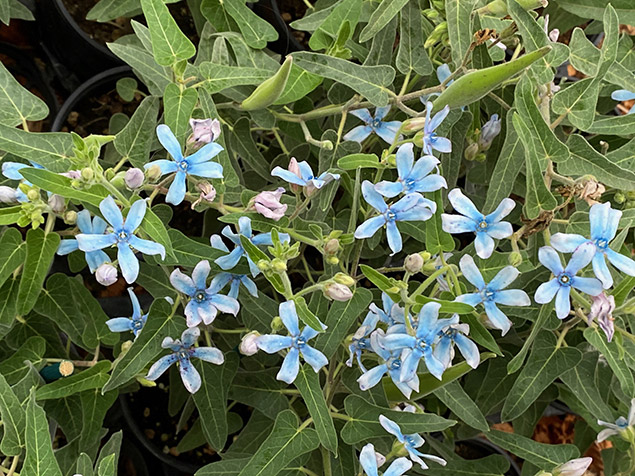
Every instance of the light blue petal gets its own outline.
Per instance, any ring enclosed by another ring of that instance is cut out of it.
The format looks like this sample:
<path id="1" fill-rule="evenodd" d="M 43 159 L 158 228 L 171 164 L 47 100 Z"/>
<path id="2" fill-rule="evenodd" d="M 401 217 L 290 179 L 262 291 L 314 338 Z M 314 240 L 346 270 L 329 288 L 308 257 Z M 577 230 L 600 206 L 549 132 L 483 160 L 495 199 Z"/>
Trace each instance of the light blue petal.
<path id="1" fill-rule="evenodd" d="M 570 292 L 571 288 L 568 286 L 561 286 L 556 295 L 555 306 L 556 314 L 559 319 L 567 318 L 571 309 L 570 302 Z"/>
<path id="2" fill-rule="evenodd" d="M 470 199 L 462 193 L 460 189 L 456 188 L 448 192 L 448 199 L 456 211 L 465 216 L 477 222 L 483 221 L 484 217 L 477 209 Z"/>
<path id="3" fill-rule="evenodd" d="M 395 197 L 405 190 L 405 188 L 402 182 L 396 182 L 382 181 L 375 185 L 375 190 L 382 195 L 389 198 Z"/>
<path id="4" fill-rule="evenodd" d="M 128 293 L 133 307 L 133 311 L 132 316 L 135 317 L 140 317 L 141 315 L 141 309 L 139 301 L 135 293 L 134 292 L 132 287 L 130 287 L 126 289 Z"/>
<path id="5" fill-rule="evenodd" d="M 607 265 L 604 253 L 596 253 L 592 260 L 592 264 L 595 276 L 602 282 L 604 289 L 608 289 L 612 287 L 613 283 L 613 278 L 609 269 Z"/>
<path id="6" fill-rule="evenodd" d="M 406 211 L 418 205 L 423 202 L 423 198 L 420 194 L 416 193 L 409 193 L 403 197 L 395 203 L 390 206 L 390 210 L 396 214 Z"/>
<path id="7" fill-rule="evenodd" d="M 131 284 L 137 279 L 139 271 L 139 262 L 131 248 L 125 243 L 118 243 L 118 262 L 123 276 L 127 283 Z"/>
<path id="8" fill-rule="evenodd" d="M 223 168 L 221 164 L 214 162 L 211 161 L 193 165 L 188 168 L 188 172 L 190 175 L 207 178 L 223 178 Z M 216 144 L 211 142 L 209 145 Z"/>
<path id="9" fill-rule="evenodd" d="M 65 240 L 61 240 L 58 249 L 56 253 L 61 256 L 66 255 L 74 251 L 78 250 L 78 243 L 76 239 L 69 239 Z"/>
<path id="10" fill-rule="evenodd" d="M 451 74 L 451 72 L 448 64 L 443 64 L 437 68 L 436 73 L 438 79 L 440 84 L 442 84 Z"/>
<path id="11" fill-rule="evenodd" d="M 218 365 L 222 364 L 224 361 L 224 356 L 222 352 L 217 348 L 213 347 L 199 347 L 192 350 L 191 355 L 193 357 L 195 357 L 206 362 L 209 362 Z"/>
<path id="12" fill-rule="evenodd" d="M 192 279 L 194 286 L 198 289 L 205 289 L 207 285 L 206 281 L 211 269 L 210 264 L 208 260 L 201 260 L 195 267 L 192 273 Z M 207 291 L 213 294 L 215 294 L 210 291 Z"/>
<path id="13" fill-rule="evenodd" d="M 402 363 L 399 376 L 399 382 L 403 383 L 409 381 L 413 378 L 417 371 L 420 361 L 423 356 L 421 352 L 416 349 L 413 351 L 409 352 L 407 356 L 402 360 Z"/>
<path id="14" fill-rule="evenodd" d="M 438 320 L 438 316 L 441 305 L 435 302 L 428 302 L 422 306 L 418 316 L 418 321 L 416 331 L 416 336 L 419 338 L 424 338 L 430 335 L 430 333 L 435 334 Z"/>
<path id="15" fill-rule="evenodd" d="M 240 305 L 238 301 L 232 297 L 219 294 L 214 294 L 213 296 L 208 298 L 208 299 L 216 308 L 222 312 L 230 314 L 236 316 L 240 309 Z"/>
<path id="16" fill-rule="evenodd" d="M 191 299 L 186 306 L 184 311 L 186 318 L 186 323 L 188 327 L 195 329 L 202 320 L 207 325 L 212 323 L 215 319 L 218 313 L 217 308 L 208 300 L 199 302 L 194 299 Z"/>
<path id="17" fill-rule="evenodd" d="M 396 221 L 425 221 L 429 219 L 433 216 L 435 210 L 430 209 L 427 203 L 427 199 L 421 199 L 418 204 L 411 208 L 405 211 L 398 212 L 396 215 Z M 432 205 L 436 205 L 433 201 Z"/>
<path id="18" fill-rule="evenodd" d="M 388 122 L 382 122 L 379 127 L 375 128 L 375 133 L 387 143 L 390 144 L 394 143 L 402 123 L 399 121 L 392 121 Z"/>
<path id="19" fill-rule="evenodd" d="M 306 341 L 312 339 L 317 336 L 320 332 L 307 325 L 308 326 L 305 326 L 300 335 Z"/>
<path id="20" fill-rule="evenodd" d="M 495 247 L 495 243 L 493 239 L 487 233 L 481 232 L 477 232 L 475 240 L 475 249 L 477 254 L 480 258 L 485 259 L 489 258 L 492 254 Z"/>
<path id="21" fill-rule="evenodd" d="M 552 248 L 548 246 L 544 246 L 539 249 L 538 257 L 540 262 L 547 268 L 556 276 L 563 272 L 563 267 L 559 256 L 556 251 Z"/>
<path id="22" fill-rule="evenodd" d="M 289 336 L 271 335 L 263 335 L 258 337 L 256 341 L 258 348 L 262 350 L 267 353 L 271 354 L 276 353 L 283 349 L 290 348 L 293 344 L 293 338 Z"/>
<path id="23" fill-rule="evenodd" d="M 292 347 L 284 359 L 282 364 L 280 370 L 276 376 L 277 380 L 283 381 L 289 384 L 293 383 L 299 371 L 299 352 L 297 348 Z"/>
<path id="24" fill-rule="evenodd" d="M 85 254 L 85 258 L 91 272 L 94 273 L 98 267 L 102 264 L 111 261 L 108 255 L 99 249 L 98 251 L 86 252 Z"/>
<path id="25" fill-rule="evenodd" d="M 400 457 L 393 461 L 386 471 L 384 472 L 384 476 L 401 476 L 407 471 L 412 468 L 412 462 L 408 459 L 404 457 Z"/>
<path id="26" fill-rule="evenodd" d="M 255 282 L 246 276 L 242 276 L 240 281 L 250 294 L 255 297 L 258 297 L 258 291 Z"/>
<path id="27" fill-rule="evenodd" d="M 213 248 L 216 249 L 229 253 L 229 250 L 225 244 L 219 234 L 215 234 L 210 237 L 210 243 Z"/>
<path id="28" fill-rule="evenodd" d="M 238 229 L 241 235 L 243 235 L 249 238 L 253 237 L 253 232 L 251 224 L 251 220 L 249 217 L 243 216 L 239 218 L 238 223 Z"/>
<path id="29" fill-rule="evenodd" d="M 511 290 L 496 291 L 494 301 L 498 304 L 509 306 L 529 306 L 531 302 L 529 297 L 525 291 L 516 289 Z"/>
<path id="30" fill-rule="evenodd" d="M 449 113 L 450 108 L 448 107 L 450 106 L 445 106 L 442 110 L 435 114 L 431 121 L 429 122 L 428 129 L 429 130 L 433 131 L 437 129 L 439 125 L 443 122 Z"/>
<path id="31" fill-rule="evenodd" d="M 212 295 L 220 292 L 228 283 L 234 279 L 230 273 L 219 273 L 213 277 L 209 287 L 206 290 L 207 293 Z M 207 274 L 202 282 L 204 286 L 199 286 L 197 282 L 197 286 L 200 289 L 205 287 L 204 283 L 207 277 Z"/>
<path id="32" fill-rule="evenodd" d="M 592 243 L 585 243 L 578 247 L 572 255 L 570 260 L 565 269 L 566 272 L 572 275 L 577 274 L 580 270 L 588 265 L 592 260 L 596 252 L 596 246 Z"/>
<path id="33" fill-rule="evenodd" d="M 511 327 L 512 323 L 503 312 L 498 309 L 494 302 L 490 301 L 485 301 L 484 305 L 486 313 L 490 321 L 494 327 L 501 330 L 503 336 L 507 333 Z"/>
<path id="34" fill-rule="evenodd" d="M 557 278 L 553 278 L 547 282 L 541 284 L 537 289 L 534 296 L 535 301 L 540 304 L 544 304 L 550 302 L 554 297 L 558 291 L 560 287 L 559 282 Z"/>
<path id="35" fill-rule="evenodd" d="M 178 269 L 175 269 L 170 276 L 170 282 L 175 289 L 189 296 L 193 296 L 196 292 L 196 287 L 192 279 L 188 276 L 183 273 Z"/>
<path id="36" fill-rule="evenodd" d="M 382 346 L 387 350 L 391 352 L 398 351 L 405 348 L 410 348 L 414 346 L 416 342 L 416 338 L 410 335 L 403 333 L 393 333 L 385 336 L 382 341 Z"/>
<path id="37" fill-rule="evenodd" d="M 303 179 L 308 180 L 312 179 L 315 177 L 312 169 L 310 165 L 306 161 L 302 161 L 298 163 L 299 170 L 300 168 L 300 173 Z"/>
<path id="38" fill-rule="evenodd" d="M 306 186 L 306 181 L 293 173 L 281 167 L 277 166 L 272 170 L 271 175 L 281 178 L 285 181 L 294 184 L 301 186 Z"/>
<path id="39" fill-rule="evenodd" d="M 183 158 L 180 144 L 168 126 L 163 124 L 157 126 L 156 131 L 157 136 L 161 144 L 177 162 L 180 162 Z"/>
<path id="40" fill-rule="evenodd" d="M 560 252 L 565 253 L 572 253 L 582 244 L 590 240 L 578 234 L 573 234 L 557 233 L 551 236 L 551 246 Z"/>
<path id="41" fill-rule="evenodd" d="M 405 438 L 398 424 L 383 415 L 379 415 L 379 422 L 384 429 L 390 434 L 396 437 L 399 442 L 404 442 Z"/>
<path id="42" fill-rule="evenodd" d="M 361 125 L 355 127 L 343 136 L 344 141 L 352 141 L 360 143 L 366 139 L 373 131 L 372 127 L 365 125 Z"/>
<path id="43" fill-rule="evenodd" d="M 513 229 L 511 223 L 503 221 L 489 225 L 485 231 L 490 237 L 498 239 L 503 239 L 509 237 L 513 234 Z"/>
<path id="44" fill-rule="evenodd" d="M 374 119 L 381 121 L 386 117 L 391 109 L 391 105 L 386 105 L 388 106 L 380 107 L 376 107 L 374 115 Z"/>
<path id="45" fill-rule="evenodd" d="M 292 336 L 298 336 L 300 333 L 298 322 L 298 316 L 296 310 L 295 301 L 287 301 L 279 304 L 279 313 L 281 320 Z"/>
<path id="46" fill-rule="evenodd" d="M 437 174 L 433 174 L 419 180 L 415 183 L 414 187 L 414 191 L 419 192 L 433 192 L 438 190 L 442 188 L 447 188 L 447 184 L 446 180 L 442 176 Z"/>
<path id="47" fill-rule="evenodd" d="M 163 159 L 159 159 L 161 160 L 156 160 L 148 163 L 143 166 L 146 170 L 155 165 L 159 167 L 162 175 L 163 175 L 175 172 L 178 170 L 178 165 L 175 161 L 171 160 Z"/>
<path id="48" fill-rule="evenodd" d="M 414 154 L 413 150 L 414 144 L 408 143 L 400 146 L 396 153 L 396 162 L 398 173 L 399 178 L 404 179 L 409 176 L 413 168 L 414 162 Z"/>
<path id="49" fill-rule="evenodd" d="M 451 141 L 447 138 L 441 137 L 434 137 L 431 141 L 432 148 L 442 153 L 450 153 L 452 150 L 452 145 Z"/>
<path id="50" fill-rule="evenodd" d="M 429 174 L 433 170 L 437 167 L 440 162 L 437 158 L 432 155 L 426 155 L 417 160 L 407 177 L 417 181 L 421 180 Z"/>
<path id="51" fill-rule="evenodd" d="M 617 232 L 622 214 L 622 211 L 618 210 L 610 209 L 608 214 L 608 218 L 604 232 L 603 237 L 605 240 L 610 242 L 615 236 Z"/>
<path id="52" fill-rule="evenodd" d="M 272 246 L 273 242 L 271 237 L 271 233 L 262 233 L 253 237 L 251 240 L 252 243 L 258 246 L 266 245 L 268 246 Z"/>
<path id="53" fill-rule="evenodd" d="M 363 122 L 368 123 L 372 122 L 373 118 L 369 110 L 367 109 L 355 109 L 357 110 L 352 110 L 348 113 L 362 120 Z"/>
<path id="54" fill-rule="evenodd" d="M 382 215 L 377 216 L 367 220 L 360 225 L 359 225 L 354 234 L 355 238 L 360 239 L 368 238 L 374 235 L 379 229 L 383 227 L 386 222 L 386 218 Z"/>
<path id="55" fill-rule="evenodd" d="M 116 318 L 110 319 L 105 322 L 111 332 L 124 332 L 131 331 L 133 328 L 132 324 L 132 320 L 126 317 L 120 317 Z"/>
<path id="56" fill-rule="evenodd" d="M 165 257 L 165 250 L 164 246 L 158 243 L 151 241 L 139 238 L 136 236 L 130 236 L 129 240 L 129 244 L 135 249 L 140 252 L 147 255 L 160 255 L 163 260 Z"/>
<path id="57" fill-rule="evenodd" d="M 173 364 L 178 360 L 177 355 L 172 354 L 162 357 L 153 364 L 145 378 L 149 380 L 153 381 L 157 379 Z"/>
<path id="58" fill-rule="evenodd" d="M 197 341 L 200 336 L 200 330 L 195 327 L 193 328 L 189 328 L 183 331 L 181 335 L 181 342 L 185 348 L 191 348 Z"/>
<path id="59" fill-rule="evenodd" d="M 6 162 L 2 164 L 2 172 L 4 176 L 12 180 L 21 180 L 24 178 L 19 171 L 24 168 L 30 165 L 20 163 L 12 162 Z"/>
<path id="60" fill-rule="evenodd" d="M 465 278 L 479 290 L 485 289 L 485 283 L 483 277 L 471 256 L 466 254 L 461 259 L 459 262 L 459 266 Z"/>
<path id="61" fill-rule="evenodd" d="M 243 256 L 244 252 L 242 248 L 235 248 L 232 252 L 227 255 L 218 258 L 214 261 L 220 268 L 224 270 L 228 270 L 234 268 L 238 263 L 241 257 Z"/>
<path id="62" fill-rule="evenodd" d="M 105 235 L 89 234 L 78 234 L 76 238 L 79 249 L 85 252 L 96 251 L 111 246 L 117 242 L 117 238 L 113 233 Z"/>
<path id="63" fill-rule="evenodd" d="M 186 191 L 186 173 L 180 170 L 175 174 L 174 179 L 169 188 L 165 200 L 169 203 L 174 205 L 178 205 L 182 202 L 185 197 Z"/>
<path id="64" fill-rule="evenodd" d="M 491 225 L 498 222 L 508 215 L 515 207 L 515 201 L 509 198 L 504 198 L 500 203 L 494 211 L 485 217 L 487 223 Z"/>
<path id="65" fill-rule="evenodd" d="M 609 220 L 609 215 L 611 208 L 610 202 L 599 203 L 592 206 L 589 212 L 590 230 L 590 234 L 593 239 L 597 239 L 604 238 L 606 227 Z"/>
<path id="66" fill-rule="evenodd" d="M 443 364 L 434 356 L 430 347 L 428 347 L 424 353 L 424 361 L 429 372 L 431 374 L 437 378 L 437 379 L 442 380 L 443 374 L 445 368 Z"/>
<path id="67" fill-rule="evenodd" d="M 574 276 L 571 280 L 571 285 L 580 291 L 593 296 L 597 296 L 603 291 L 603 287 L 601 281 L 595 278 Z"/>
<path id="68" fill-rule="evenodd" d="M 359 461 L 367 476 L 378 476 L 378 472 L 377 463 L 376 459 L 374 446 L 370 443 L 369 443 L 363 447 L 360 453 Z"/>
<path id="69" fill-rule="evenodd" d="M 376 191 L 373 184 L 369 181 L 364 181 L 362 184 L 362 193 L 366 202 L 381 213 L 387 212 L 388 208 L 385 202 L 381 195 Z"/>
<path id="70" fill-rule="evenodd" d="M 394 221 L 390 221 L 386 223 L 386 234 L 388 243 L 393 255 L 401 251 L 403 246 L 402 238 L 395 222 Z"/>
<path id="71" fill-rule="evenodd" d="M 620 89 L 611 93 L 611 98 L 617 101 L 627 101 L 635 99 L 635 92 L 630 91 L 625 89 Z"/>
<path id="72" fill-rule="evenodd" d="M 80 231 L 80 232 L 88 234 L 98 234 L 104 232 L 94 231 L 93 229 L 90 212 L 87 210 L 83 210 L 77 213 L 77 225 Z"/>
<path id="73" fill-rule="evenodd" d="M 484 301 L 480 293 L 468 293 L 459 296 L 455 298 L 455 302 L 460 302 L 468 304 L 474 307 Z"/>
<path id="74" fill-rule="evenodd" d="M 462 215 L 452 215 L 443 213 L 441 216 L 442 220 L 442 228 L 446 233 L 455 234 L 471 232 L 475 232 L 477 228 L 476 222 L 470 218 L 466 217 Z"/>
<path id="75" fill-rule="evenodd" d="M 191 155 L 185 158 L 186 162 L 191 166 L 209 161 L 223 151 L 223 147 L 219 144 L 215 142 L 211 142 L 206 144 L 201 148 Z M 193 172 L 189 172 L 195 175 L 199 175 Z M 222 172 L 222 166 L 221 168 L 221 174 Z"/>
<path id="76" fill-rule="evenodd" d="M 128 234 L 134 233 L 141 224 L 145 215 L 147 208 L 147 204 L 145 200 L 141 199 L 136 201 L 132 204 L 130 208 L 124 224 L 124 229 Z"/>
<path id="77" fill-rule="evenodd" d="M 436 345 L 433 352 L 435 356 L 443 366 L 445 370 L 450 366 L 452 357 L 452 339 L 444 334 Z"/>
<path id="78" fill-rule="evenodd" d="M 231 283 L 229 293 L 228 291 L 228 296 L 233 297 L 231 298 L 237 299 L 239 295 L 240 287 L 240 281 L 234 279 Z"/>
<path id="79" fill-rule="evenodd" d="M 635 261 L 609 248 L 607 248 L 605 252 L 608 260 L 617 268 L 624 273 L 630 276 L 635 276 Z"/>
<path id="80" fill-rule="evenodd" d="M 454 338 L 454 340 L 461 354 L 472 368 L 476 369 L 480 362 L 480 356 L 477 345 L 461 333 L 457 333 Z"/>
<path id="81" fill-rule="evenodd" d="M 109 196 L 101 201 L 99 207 L 101 212 L 103 216 L 113 227 L 117 231 L 122 229 L 124 221 L 121 211 L 111 196 Z"/>
<path id="82" fill-rule="evenodd" d="M 359 384 L 359 388 L 363 391 L 369 390 L 378 384 L 381 380 L 383 376 L 387 373 L 388 369 L 386 364 L 381 364 L 367 371 L 360 376 L 357 380 Z"/>
<path id="83" fill-rule="evenodd" d="M 519 276 L 520 272 L 518 269 L 512 266 L 506 266 L 498 272 L 488 285 L 488 290 L 498 291 L 506 288 Z"/>
<path id="84" fill-rule="evenodd" d="M 200 375 L 193 365 L 189 359 L 181 359 L 179 362 L 179 372 L 183 383 L 186 389 L 191 393 L 196 393 L 200 389 L 201 383 L 201 379 Z"/>
<path id="85" fill-rule="evenodd" d="M 301 353 L 304 359 L 314 370 L 317 373 L 320 369 L 328 364 L 328 360 L 324 354 L 318 350 L 308 345 L 304 345 L 301 349 Z"/>

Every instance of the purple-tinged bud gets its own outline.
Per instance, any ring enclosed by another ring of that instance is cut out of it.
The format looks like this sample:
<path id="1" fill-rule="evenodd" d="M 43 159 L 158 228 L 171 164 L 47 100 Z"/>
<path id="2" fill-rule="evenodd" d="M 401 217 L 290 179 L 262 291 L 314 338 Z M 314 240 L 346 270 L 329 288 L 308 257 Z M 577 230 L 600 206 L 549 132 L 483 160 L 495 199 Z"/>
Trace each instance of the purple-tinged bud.
<path id="1" fill-rule="evenodd" d="M 192 129 L 192 133 L 187 142 L 191 144 L 195 143 L 204 144 L 215 141 L 221 135 L 221 126 L 218 119 L 190 119 L 189 123 Z"/>
<path id="2" fill-rule="evenodd" d="M 250 356 L 256 354 L 259 350 L 257 342 L 258 338 L 261 334 L 256 331 L 252 331 L 247 334 L 243 337 L 241 342 L 239 346 L 239 350 L 243 355 Z"/>
<path id="3" fill-rule="evenodd" d="M 195 186 L 200 192 L 199 198 L 191 204 L 191 209 L 193 209 L 200 203 L 204 201 L 207 202 L 212 203 L 216 196 L 216 191 L 214 187 L 209 182 L 200 182 Z"/>
<path id="4" fill-rule="evenodd" d="M 608 296 L 603 292 L 596 296 L 591 296 L 592 300 L 592 303 L 588 319 L 589 326 L 594 319 L 597 319 L 598 324 L 602 329 L 606 335 L 608 342 L 611 342 L 614 332 L 614 320 L 612 313 L 616 306 L 614 296 L 610 295 Z"/>
<path id="5" fill-rule="evenodd" d="M 294 157 L 292 157 L 289 162 L 288 171 L 294 174 L 300 178 L 301 178 L 301 173 L 298 162 L 297 161 Z M 297 192 L 300 188 L 300 186 L 296 184 L 290 184 L 290 187 L 292 191 Z"/>
<path id="6" fill-rule="evenodd" d="M 493 114 L 489 120 L 483 125 L 479 139 L 479 146 L 481 150 L 488 150 L 496 136 L 498 136 L 501 130 L 501 121 L 498 114 Z"/>
<path id="7" fill-rule="evenodd" d="M 584 457 L 580 458 L 574 459 L 559 466 L 552 472 L 553 476 L 583 476 L 590 465 L 594 460 L 590 457 Z"/>
<path id="8" fill-rule="evenodd" d="M 109 286 L 113 284 L 117 281 L 118 275 L 117 268 L 112 265 L 108 263 L 104 263 L 97 268 L 95 275 L 97 281 L 104 286 Z"/>
<path id="9" fill-rule="evenodd" d="M 126 171 L 124 180 L 127 187 L 131 189 L 136 189 L 140 187 L 144 182 L 145 178 L 145 174 L 141 169 L 137 168 L 131 168 Z"/>
<path id="10" fill-rule="evenodd" d="M 325 254 L 330 255 L 335 255 L 340 249 L 340 243 L 338 239 L 334 238 L 333 238 L 329 240 L 328 240 L 324 247 L 324 250 Z"/>
<path id="11" fill-rule="evenodd" d="M 12 203 L 16 203 L 18 202 L 17 198 L 17 194 L 15 189 L 7 186 L 0 186 L 0 203 L 5 203 L 7 204 Z"/>
<path id="12" fill-rule="evenodd" d="M 60 174 L 68 178 L 77 180 L 81 179 L 81 170 L 73 170 L 66 172 Z"/>
<path id="13" fill-rule="evenodd" d="M 59 215 L 63 213 L 66 209 L 65 200 L 63 197 L 57 194 L 52 194 L 48 200 L 48 204 L 51 209 L 54 213 Z"/>
<path id="14" fill-rule="evenodd" d="M 353 295 L 352 291 L 346 286 L 342 284 L 336 283 L 329 283 L 324 288 L 324 294 L 327 298 L 335 301 L 339 301 L 343 302 L 347 301 L 351 299 Z"/>
<path id="15" fill-rule="evenodd" d="M 284 193 L 285 189 L 281 187 L 274 191 L 264 191 L 258 194 L 253 200 L 253 206 L 257 212 L 267 218 L 273 219 L 275 221 L 280 220 L 284 215 L 288 206 L 280 202 L 280 198 Z"/>
<path id="16" fill-rule="evenodd" d="M 411 274 L 415 274 L 420 272 L 423 266 L 424 262 L 423 258 L 420 254 L 416 253 L 407 256 L 404 262 L 404 266 L 405 270 Z"/>

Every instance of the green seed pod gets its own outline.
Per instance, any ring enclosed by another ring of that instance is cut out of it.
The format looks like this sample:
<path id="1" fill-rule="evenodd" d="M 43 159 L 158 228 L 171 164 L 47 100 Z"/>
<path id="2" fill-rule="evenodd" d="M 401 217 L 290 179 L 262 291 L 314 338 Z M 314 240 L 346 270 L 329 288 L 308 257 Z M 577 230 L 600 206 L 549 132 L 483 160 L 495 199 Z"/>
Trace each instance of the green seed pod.
<path id="1" fill-rule="evenodd" d="M 476 11 L 481 16 L 485 15 L 489 16 L 502 17 L 506 16 L 508 13 L 507 5 L 505 0 L 494 0 Z M 532 10 L 540 7 L 544 7 L 548 4 L 547 0 L 517 0 L 521 7 L 526 10 Z"/>
<path id="2" fill-rule="evenodd" d="M 434 106 L 433 111 L 438 111 L 447 105 L 451 108 L 461 107 L 472 103 L 482 98 L 498 87 L 505 81 L 519 73 L 552 50 L 552 46 L 546 46 L 535 51 L 526 54 L 510 62 L 471 72 L 457 79 L 446 89 L 441 94 L 434 102 Z"/>
<path id="3" fill-rule="evenodd" d="M 273 104 L 282 94 L 285 88 L 289 75 L 293 61 L 292 56 L 287 56 L 286 60 L 280 67 L 278 71 L 270 78 L 266 80 L 256 88 L 252 94 L 242 102 L 241 107 L 244 110 L 249 111 L 263 109 Z"/>

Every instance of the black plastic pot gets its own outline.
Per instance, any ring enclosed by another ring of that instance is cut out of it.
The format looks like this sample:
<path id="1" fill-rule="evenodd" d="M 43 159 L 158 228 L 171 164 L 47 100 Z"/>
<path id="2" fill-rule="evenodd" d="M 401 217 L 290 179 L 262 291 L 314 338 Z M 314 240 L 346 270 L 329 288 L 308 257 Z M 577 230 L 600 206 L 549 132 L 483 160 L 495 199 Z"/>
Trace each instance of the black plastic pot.
<path id="1" fill-rule="evenodd" d="M 103 45 L 92 39 L 75 21 L 66 8 L 62 0 L 40 0 L 37 4 L 36 16 L 40 31 L 42 47 L 52 59 L 60 79 L 67 89 L 73 90 L 75 86 L 98 73 L 117 66 L 125 64 Z"/>
<path id="2" fill-rule="evenodd" d="M 268 43 L 267 47 L 273 51 L 279 54 L 283 57 L 292 52 L 305 50 L 304 46 L 294 37 L 289 27 L 283 19 L 278 5 L 277 0 L 261 0 L 251 5 L 254 12 L 255 13 L 274 27 L 278 33 L 279 37 L 275 42 Z"/>
<path id="3" fill-rule="evenodd" d="M 480 438 L 470 438 L 472 439 L 461 440 L 456 442 L 456 445 L 462 445 L 469 448 L 471 450 L 480 458 L 496 454 L 501 455 L 507 459 L 510 463 L 510 468 L 505 475 L 512 476 L 521 476 L 521 469 L 514 459 L 512 458 L 508 452 L 494 444 L 488 440 Z"/>

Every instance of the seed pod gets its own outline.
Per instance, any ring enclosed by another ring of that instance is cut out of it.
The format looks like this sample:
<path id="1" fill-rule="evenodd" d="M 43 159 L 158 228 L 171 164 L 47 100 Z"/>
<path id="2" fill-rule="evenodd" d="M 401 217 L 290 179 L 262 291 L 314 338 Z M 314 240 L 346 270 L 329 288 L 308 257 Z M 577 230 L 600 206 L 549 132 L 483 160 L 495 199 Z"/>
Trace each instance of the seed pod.
<path id="1" fill-rule="evenodd" d="M 248 111 L 263 109 L 273 104 L 282 94 L 285 88 L 289 75 L 293 61 L 292 56 L 287 56 L 286 60 L 280 67 L 278 71 L 270 78 L 266 80 L 256 88 L 252 94 L 241 103 L 241 109 Z"/>
<path id="2" fill-rule="evenodd" d="M 507 5 L 505 0 L 494 0 L 476 11 L 481 16 L 485 15 L 489 16 L 502 17 L 506 16 L 508 13 Z M 521 7 L 527 10 L 532 10 L 541 7 L 546 7 L 548 3 L 547 0 L 517 0 Z"/>
<path id="3" fill-rule="evenodd" d="M 457 79 L 446 89 L 441 94 L 434 102 L 434 106 L 433 111 L 438 111 L 447 105 L 451 108 L 463 107 L 472 103 L 482 98 L 498 87 L 505 81 L 519 73 L 552 50 L 552 46 L 546 46 L 535 51 L 526 54 L 510 62 L 471 72 Z"/>

